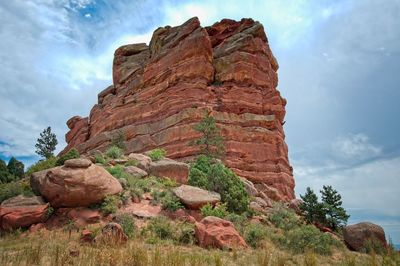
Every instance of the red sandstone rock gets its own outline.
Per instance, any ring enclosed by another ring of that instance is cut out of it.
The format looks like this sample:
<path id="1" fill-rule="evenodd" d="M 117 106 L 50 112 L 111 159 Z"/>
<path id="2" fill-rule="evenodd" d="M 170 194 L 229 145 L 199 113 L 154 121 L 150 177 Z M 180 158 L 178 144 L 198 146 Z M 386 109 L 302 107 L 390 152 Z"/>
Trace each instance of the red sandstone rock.
<path id="1" fill-rule="evenodd" d="M 33 224 L 29 227 L 29 231 L 30 233 L 34 233 L 44 230 L 46 230 L 45 224 L 43 223 L 39 223 L 37 224 Z"/>
<path id="2" fill-rule="evenodd" d="M 386 238 L 385 237 L 385 233 L 382 227 L 378 225 L 372 223 L 366 222 L 362 222 L 352 225 L 348 225 L 343 228 L 343 234 L 344 240 L 347 246 L 351 249 L 357 251 L 361 251 L 364 247 L 368 240 L 372 241 L 376 241 L 381 243 L 383 247 L 387 246 Z"/>
<path id="3" fill-rule="evenodd" d="M 229 221 L 224 220 L 218 217 L 208 216 L 201 220 L 201 222 L 195 222 L 195 235 L 198 242 L 200 246 L 205 248 L 212 247 L 224 249 L 241 248 L 246 248 L 247 245 L 243 238 L 239 234 L 236 230 L 233 224 Z"/>
<path id="4" fill-rule="evenodd" d="M 189 165 L 185 163 L 181 162 L 178 162 L 167 158 L 154 162 L 150 163 L 149 172 L 152 176 L 163 177 L 169 178 L 176 181 L 178 183 L 182 184 L 186 184 L 188 180 L 189 169 Z"/>
<path id="5" fill-rule="evenodd" d="M 157 28 L 148 47 L 144 44 L 130 44 L 116 49 L 113 66 L 113 85 L 100 93 L 98 103 L 92 109 L 87 118 L 74 117 L 68 121 L 69 131 L 66 136 L 67 144 L 64 152 L 74 147 L 82 154 L 106 150 L 115 134 L 120 130 L 125 133 L 127 152 L 141 153 L 159 147 L 165 148 L 170 158 L 183 161 L 198 154 L 198 148 L 187 144 L 199 136 L 191 127 L 200 121 L 209 112 L 216 120 L 226 141 L 225 146 L 226 151 L 225 164 L 240 176 L 258 184 L 262 183 L 277 191 L 272 199 L 288 201 L 294 198 L 294 181 L 291 167 L 288 160 L 288 152 L 283 128 L 286 100 L 282 98 L 277 88 L 278 79 L 277 74 L 278 64 L 271 51 L 262 25 L 250 19 L 236 21 L 225 19 L 209 27 L 202 28 L 197 18 L 192 18 L 181 26 Z"/>
<path id="6" fill-rule="evenodd" d="M 22 227 L 28 227 L 34 224 L 38 223 L 42 223 L 46 221 L 48 217 L 48 212 L 49 204 L 44 202 L 41 197 L 26 197 L 20 195 L 7 200 L 3 201 L 0 207 L 0 228 L 4 230 L 8 230 L 15 229 Z"/>
<path id="7" fill-rule="evenodd" d="M 182 185 L 173 189 L 172 188 L 173 193 L 179 198 L 184 205 L 190 209 L 199 209 L 207 204 L 215 205 L 217 203 L 221 201 L 221 197 L 218 193 L 205 190 L 200 188 L 187 185 Z"/>
<path id="8" fill-rule="evenodd" d="M 86 229 L 84 229 L 81 233 L 80 240 L 83 242 L 89 243 L 93 242 L 94 239 L 93 234 L 90 230 Z"/>

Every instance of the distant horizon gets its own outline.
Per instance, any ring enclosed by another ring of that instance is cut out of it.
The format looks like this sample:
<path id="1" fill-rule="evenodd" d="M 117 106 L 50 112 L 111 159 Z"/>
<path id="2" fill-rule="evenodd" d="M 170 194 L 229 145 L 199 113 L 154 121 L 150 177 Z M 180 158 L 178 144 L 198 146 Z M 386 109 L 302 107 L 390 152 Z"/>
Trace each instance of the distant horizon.
<path id="1" fill-rule="evenodd" d="M 13 1 L 0 3 L 4 29 L 0 34 L 3 41 L 0 45 L 1 66 L 0 95 L 0 158 L 8 160 L 13 155 L 28 166 L 38 160 L 34 146 L 40 132 L 50 125 L 60 141 L 56 153 L 65 147 L 64 135 L 67 131 L 66 121 L 74 115 L 86 116 L 97 99 L 97 94 L 112 83 L 111 68 L 114 50 L 123 44 L 149 42 L 152 32 L 158 27 L 168 25 L 177 26 L 193 16 L 198 16 L 203 26 L 210 25 L 224 18 L 239 20 L 243 17 L 250 17 L 263 23 L 272 50 L 280 66 L 278 72 L 279 82 L 278 89 L 287 101 L 285 130 L 290 162 L 294 169 L 297 198 L 309 186 L 317 193 L 325 184 L 334 186 L 343 197 L 344 206 L 351 216 L 349 223 L 368 221 L 381 225 L 398 249 L 400 245 L 400 152 L 399 126 L 396 119 L 400 114 L 399 98 L 400 71 L 400 1 L 365 0 L 361 2 L 340 0 L 327 4 L 316 0 L 289 4 L 285 1 L 246 2 L 234 1 L 229 5 L 211 0 L 200 2 L 175 0 L 158 2 L 153 0 L 142 2 L 122 0 L 111 3 L 98 0 L 65 0 L 52 3 Z"/>

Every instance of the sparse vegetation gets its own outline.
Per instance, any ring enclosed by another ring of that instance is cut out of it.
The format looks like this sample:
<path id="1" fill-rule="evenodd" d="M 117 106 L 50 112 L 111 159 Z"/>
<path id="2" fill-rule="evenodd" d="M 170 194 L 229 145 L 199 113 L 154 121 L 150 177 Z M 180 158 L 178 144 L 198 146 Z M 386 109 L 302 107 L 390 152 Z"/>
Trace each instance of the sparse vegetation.
<path id="1" fill-rule="evenodd" d="M 78 151 L 74 148 L 72 148 L 65 154 L 58 158 L 56 162 L 56 166 L 60 166 L 64 165 L 64 162 L 70 159 L 75 159 L 80 157 L 80 155 Z"/>
<path id="2" fill-rule="evenodd" d="M 55 167 L 56 165 L 57 158 L 55 157 L 50 157 L 50 158 L 36 162 L 36 163 L 29 167 L 26 173 L 27 176 L 30 176 L 32 173 L 45 170 L 51 168 Z"/>
<path id="3" fill-rule="evenodd" d="M 103 165 L 107 164 L 106 163 L 106 161 L 103 155 L 104 154 L 96 154 L 95 157 L 95 163 L 99 163 Z"/>
<path id="4" fill-rule="evenodd" d="M 4 161 L 0 159 L 0 184 L 3 183 L 8 183 L 14 181 L 15 181 L 24 177 L 24 164 L 16 159 L 15 157 L 11 157 L 7 165 Z"/>
<path id="5" fill-rule="evenodd" d="M 125 140 L 126 142 L 126 137 L 123 131 L 121 130 L 119 130 L 112 136 L 111 141 L 111 146 L 113 146 L 117 147 L 122 150 L 124 150 L 126 149 Z"/>
<path id="6" fill-rule="evenodd" d="M 54 152 L 58 143 L 57 139 L 55 134 L 51 132 L 51 127 L 49 126 L 40 133 L 40 137 L 37 140 L 37 142 L 35 146 L 36 148 L 36 153 L 41 156 L 47 159 L 54 156 Z"/>
<path id="7" fill-rule="evenodd" d="M 34 194 L 28 182 L 28 180 L 18 180 L 20 181 L 15 181 L 8 183 L 0 184 L 0 203 L 5 200 L 19 195 L 31 196 L 35 195 Z"/>
<path id="8" fill-rule="evenodd" d="M 120 201 L 119 197 L 115 195 L 109 195 L 111 196 L 107 196 L 103 201 L 100 207 L 100 210 L 106 215 L 115 213 L 118 209 L 118 205 Z"/>
<path id="9" fill-rule="evenodd" d="M 120 158 L 122 154 L 122 150 L 119 147 L 115 146 L 111 146 L 106 152 L 107 157 L 114 159 Z"/>
<path id="10" fill-rule="evenodd" d="M 120 178 L 128 179 L 129 177 L 129 175 L 124 171 L 124 167 L 121 165 L 115 165 L 117 166 L 107 167 L 106 169 L 110 174 L 119 179 Z"/>
<path id="11" fill-rule="evenodd" d="M 230 212 L 242 213 L 248 211 L 249 198 L 243 183 L 237 175 L 231 170 L 218 161 L 204 155 L 200 155 L 191 167 L 189 174 L 189 185 L 197 186 L 212 191 L 218 192 L 221 196 L 221 201 L 227 204 L 227 210 Z"/>
<path id="12" fill-rule="evenodd" d="M 206 217 L 209 216 L 213 216 L 221 218 L 225 218 L 229 213 L 227 210 L 226 203 L 216 205 L 215 207 L 208 203 L 200 209 L 201 211 L 202 216 Z"/>
<path id="13" fill-rule="evenodd" d="M 139 162 L 138 161 L 134 159 L 132 159 L 128 160 L 125 164 L 125 166 L 137 166 Z"/>
<path id="14" fill-rule="evenodd" d="M 166 154 L 166 151 L 164 149 L 156 148 L 158 149 L 151 150 L 148 154 L 148 155 L 151 159 L 153 161 L 158 161 L 164 158 L 165 158 Z"/>
<path id="15" fill-rule="evenodd" d="M 245 228 L 244 233 L 244 237 L 246 241 L 251 247 L 256 248 L 260 247 L 261 241 L 265 239 L 267 235 L 267 231 L 266 230 L 265 225 L 259 224 L 250 224 Z"/>
<path id="16" fill-rule="evenodd" d="M 116 217 L 116 221 L 120 224 L 124 232 L 128 237 L 129 238 L 133 238 L 135 235 L 137 231 L 137 229 L 133 218 L 128 214 L 123 214 Z"/>

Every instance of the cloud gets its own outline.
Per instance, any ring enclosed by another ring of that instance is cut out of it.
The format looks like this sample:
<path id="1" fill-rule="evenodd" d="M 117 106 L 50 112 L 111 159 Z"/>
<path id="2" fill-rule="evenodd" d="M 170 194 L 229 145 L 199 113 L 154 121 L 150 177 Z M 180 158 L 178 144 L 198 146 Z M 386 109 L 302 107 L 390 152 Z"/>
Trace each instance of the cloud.
<path id="1" fill-rule="evenodd" d="M 332 148 L 334 152 L 335 152 L 340 156 L 347 158 L 354 158 L 361 159 L 378 156 L 382 153 L 382 148 L 378 147 L 374 145 L 369 142 L 369 138 L 366 134 L 361 133 L 357 134 L 349 134 L 345 136 L 338 137 L 332 144 Z"/>

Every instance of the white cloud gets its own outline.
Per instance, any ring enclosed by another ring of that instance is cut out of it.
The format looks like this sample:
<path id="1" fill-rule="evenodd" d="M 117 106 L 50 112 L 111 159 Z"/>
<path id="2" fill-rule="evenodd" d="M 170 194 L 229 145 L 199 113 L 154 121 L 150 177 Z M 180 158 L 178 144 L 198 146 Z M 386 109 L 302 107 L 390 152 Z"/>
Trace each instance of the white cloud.
<path id="1" fill-rule="evenodd" d="M 356 134 L 350 134 L 336 138 L 332 145 L 332 148 L 335 153 L 342 157 L 360 159 L 371 158 L 380 155 L 382 152 L 382 148 L 375 145 L 371 144 L 369 138 L 366 134 L 362 133 Z"/>

